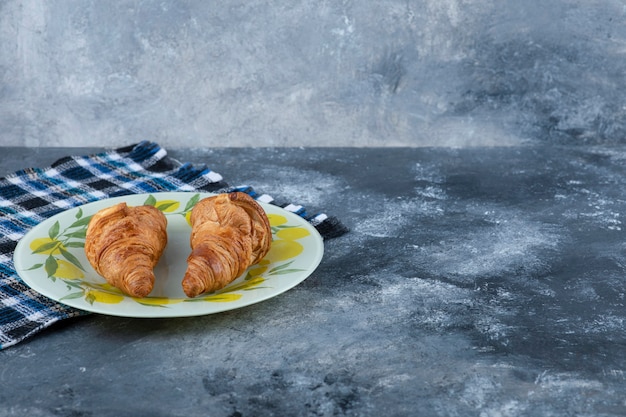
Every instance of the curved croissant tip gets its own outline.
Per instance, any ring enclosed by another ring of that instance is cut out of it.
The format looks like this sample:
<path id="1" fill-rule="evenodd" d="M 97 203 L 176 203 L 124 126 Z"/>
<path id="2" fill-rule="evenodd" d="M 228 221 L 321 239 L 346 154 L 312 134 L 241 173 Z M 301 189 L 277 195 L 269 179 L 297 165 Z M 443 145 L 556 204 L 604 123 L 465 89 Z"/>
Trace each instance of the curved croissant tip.
<path id="1" fill-rule="evenodd" d="M 251 196 L 244 192 L 239 191 L 235 191 L 228 194 L 230 200 L 234 201 L 235 200 L 239 200 L 250 201 L 250 200 L 254 201 L 254 200 Z"/>
<path id="2" fill-rule="evenodd" d="M 152 271 L 147 271 L 143 272 L 139 271 L 136 271 L 127 278 L 127 283 L 126 287 L 127 291 L 131 296 L 141 298 L 145 297 L 149 295 L 153 288 L 154 280 L 154 276 Z"/>
<path id="3" fill-rule="evenodd" d="M 184 292 L 189 298 L 193 298 L 203 293 L 202 285 L 185 276 L 182 283 L 182 287 Z"/>
<path id="4" fill-rule="evenodd" d="M 203 292 L 201 288 L 199 286 L 195 285 L 186 285 L 183 281 L 183 292 L 184 290 L 186 296 L 190 298 L 193 298 L 199 296 Z"/>
<path id="5" fill-rule="evenodd" d="M 138 285 L 134 287 L 133 286 L 129 286 L 129 292 L 131 296 L 139 298 L 143 298 L 149 295 L 152 290 L 153 289 L 149 286 L 145 285 Z"/>

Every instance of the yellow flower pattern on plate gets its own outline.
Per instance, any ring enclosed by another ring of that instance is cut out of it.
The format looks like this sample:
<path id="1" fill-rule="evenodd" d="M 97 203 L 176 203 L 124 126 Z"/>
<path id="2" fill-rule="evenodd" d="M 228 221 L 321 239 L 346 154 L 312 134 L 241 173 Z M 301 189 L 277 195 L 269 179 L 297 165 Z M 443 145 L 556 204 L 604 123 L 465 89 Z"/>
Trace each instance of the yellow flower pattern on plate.
<path id="1" fill-rule="evenodd" d="M 77 279 L 84 278 L 84 272 L 79 268 L 73 264 L 67 261 L 63 260 L 57 260 L 57 268 L 53 276 L 57 278 L 66 279 Z"/>

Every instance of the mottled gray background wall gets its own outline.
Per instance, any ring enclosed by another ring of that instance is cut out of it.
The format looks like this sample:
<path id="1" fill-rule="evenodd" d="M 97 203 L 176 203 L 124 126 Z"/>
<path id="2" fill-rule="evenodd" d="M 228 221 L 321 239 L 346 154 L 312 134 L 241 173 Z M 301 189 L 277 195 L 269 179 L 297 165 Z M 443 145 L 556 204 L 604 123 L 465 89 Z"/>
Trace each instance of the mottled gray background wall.
<path id="1" fill-rule="evenodd" d="M 0 0 L 0 144 L 15 146 L 119 146 L 147 138 L 166 146 L 398 146 L 425 146 L 511 145 L 538 142 L 593 144 L 626 142 L 626 66 L 626 3 L 622 0 L 386 0 L 366 1 L 282 0 L 208 1 Z"/>

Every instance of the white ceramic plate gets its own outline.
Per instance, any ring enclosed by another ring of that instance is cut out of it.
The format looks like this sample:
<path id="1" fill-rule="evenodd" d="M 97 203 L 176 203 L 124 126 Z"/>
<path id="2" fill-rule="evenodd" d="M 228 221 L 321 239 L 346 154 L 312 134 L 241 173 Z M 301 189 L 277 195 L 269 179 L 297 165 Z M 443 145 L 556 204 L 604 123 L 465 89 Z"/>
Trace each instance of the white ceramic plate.
<path id="1" fill-rule="evenodd" d="M 178 317 L 210 314 L 243 307 L 274 297 L 292 288 L 304 280 L 318 267 L 323 255 L 323 240 L 317 231 L 304 219 L 277 206 L 260 203 L 267 214 L 272 228 L 273 240 L 270 252 L 259 264 L 253 266 L 222 290 L 191 299 L 185 296 L 181 284 L 186 267 L 186 260 L 190 251 L 189 240 L 191 230 L 186 216 L 197 201 L 213 194 L 205 193 L 167 192 L 165 193 L 139 194 L 107 199 L 70 209 L 42 222 L 26 234 L 17 245 L 14 256 L 15 269 L 26 284 L 38 292 L 58 302 L 86 311 L 123 317 Z M 111 286 L 91 267 L 84 253 L 84 238 L 89 218 L 98 211 L 123 201 L 132 206 L 151 204 L 160 209 L 167 217 L 168 244 L 155 270 L 155 286 L 150 295 L 144 298 L 132 298 Z"/>

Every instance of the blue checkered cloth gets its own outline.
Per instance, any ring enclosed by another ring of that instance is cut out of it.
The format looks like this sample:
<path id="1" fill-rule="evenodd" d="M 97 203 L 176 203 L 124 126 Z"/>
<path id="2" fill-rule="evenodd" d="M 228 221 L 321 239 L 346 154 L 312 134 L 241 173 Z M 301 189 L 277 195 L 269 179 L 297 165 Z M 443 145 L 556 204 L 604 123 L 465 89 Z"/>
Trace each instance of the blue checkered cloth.
<path id="1" fill-rule="evenodd" d="M 335 218 L 319 213 L 311 215 L 300 205 L 276 201 L 267 194 L 260 194 L 249 186 L 231 187 L 223 180 L 222 176 L 206 167 L 179 163 L 168 157 L 166 150 L 155 143 L 145 141 L 128 147 L 85 156 L 68 156 L 57 161 L 49 167 L 24 169 L 0 179 L 0 350 L 14 345 L 61 320 L 84 315 L 89 313 L 60 304 L 41 295 L 23 283 L 14 269 L 13 254 L 17 243 L 30 229 L 44 220 L 72 207 L 107 198 L 130 194 L 172 191 L 228 192 L 236 190 L 246 192 L 258 200 L 277 205 L 296 213 L 309 221 L 320 233 L 324 239 L 340 236 L 348 230 Z"/>

